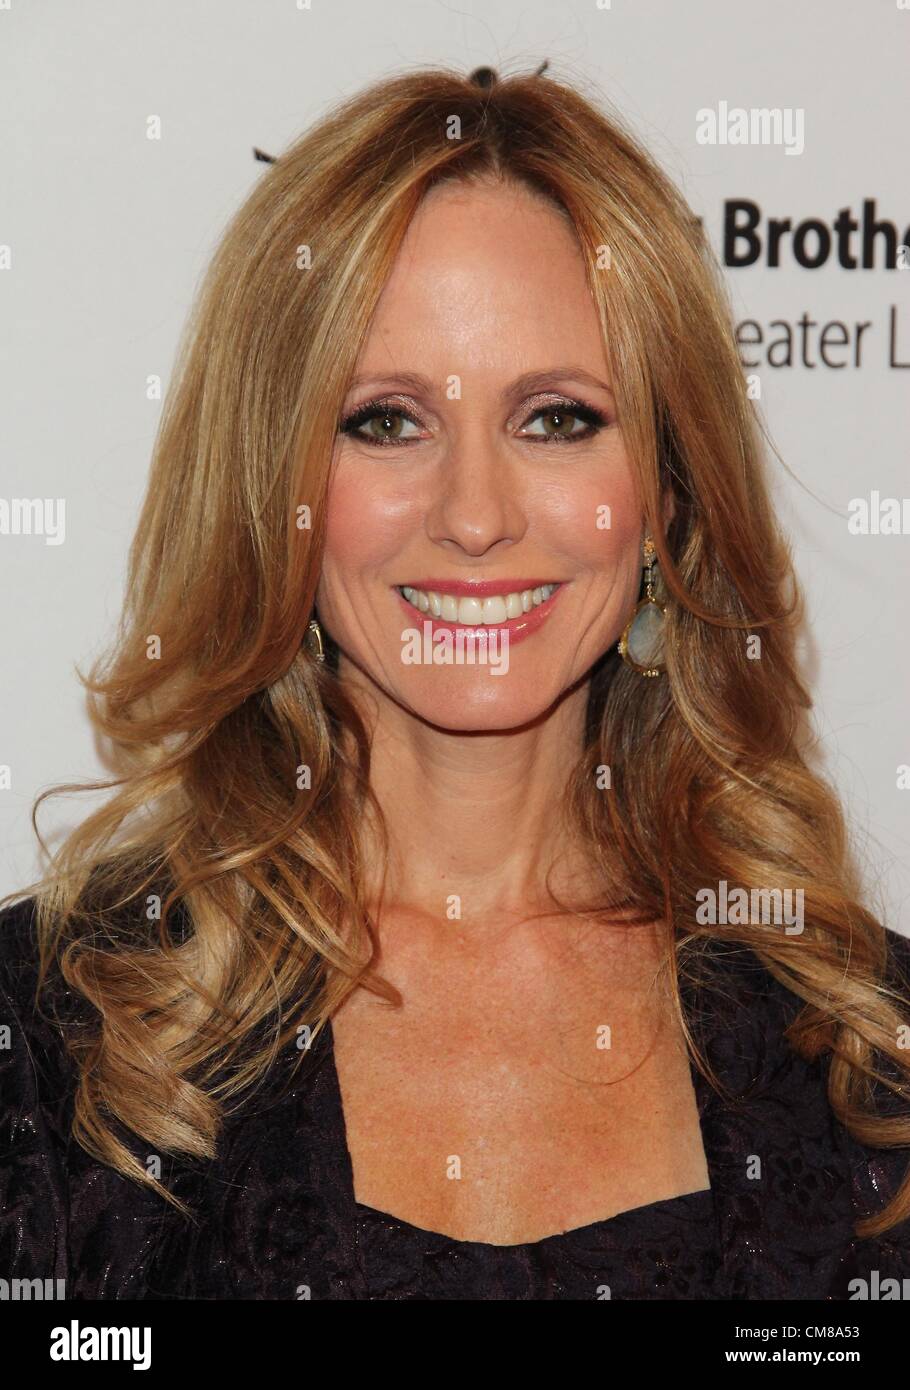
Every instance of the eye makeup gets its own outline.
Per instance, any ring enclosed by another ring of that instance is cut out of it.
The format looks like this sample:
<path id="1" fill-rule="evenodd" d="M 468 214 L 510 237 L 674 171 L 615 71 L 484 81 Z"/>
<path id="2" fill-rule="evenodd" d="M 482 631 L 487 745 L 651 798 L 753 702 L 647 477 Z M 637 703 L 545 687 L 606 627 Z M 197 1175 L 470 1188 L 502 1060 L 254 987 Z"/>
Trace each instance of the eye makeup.
<path id="1" fill-rule="evenodd" d="M 532 407 L 522 429 L 540 417 L 563 417 L 583 424 L 585 428 L 565 434 L 524 434 L 519 436 L 533 443 L 556 444 L 574 443 L 592 437 L 612 422 L 605 412 L 575 398 L 550 396 L 541 404 Z M 412 411 L 391 398 L 381 398 L 368 401 L 340 421 L 339 431 L 371 446 L 386 447 L 408 447 L 422 441 L 416 436 L 370 436 L 362 432 L 362 426 L 378 419 L 389 421 L 400 419 L 413 425 L 418 429 L 422 428 L 421 422 Z"/>

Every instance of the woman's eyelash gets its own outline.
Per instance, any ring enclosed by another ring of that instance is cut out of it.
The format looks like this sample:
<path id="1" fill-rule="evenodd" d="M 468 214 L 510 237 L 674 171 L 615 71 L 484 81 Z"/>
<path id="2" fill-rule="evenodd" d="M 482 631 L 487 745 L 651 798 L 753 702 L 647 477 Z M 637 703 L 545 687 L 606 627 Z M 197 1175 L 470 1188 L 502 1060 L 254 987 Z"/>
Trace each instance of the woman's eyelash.
<path id="1" fill-rule="evenodd" d="M 383 446 L 416 441 L 400 441 L 392 439 L 383 440 L 378 438 L 369 439 L 364 435 L 357 435 L 360 426 L 375 418 L 390 417 L 401 417 L 419 428 L 420 422 L 406 409 L 389 401 L 374 400 L 365 403 L 341 422 L 340 429 L 342 433 L 356 436 L 368 443 Z"/>
<path id="2" fill-rule="evenodd" d="M 609 418 L 601 411 L 578 400 L 566 398 L 534 407 L 523 428 L 538 417 L 554 414 L 565 414 L 584 422 L 588 428 L 570 435 L 526 436 L 532 442 L 565 444 L 587 439 L 609 423 Z M 388 400 L 374 400 L 365 403 L 340 422 L 340 432 L 360 439 L 368 444 L 380 447 L 401 447 L 421 442 L 413 438 L 402 439 L 369 437 L 359 433 L 360 427 L 375 418 L 396 417 L 405 420 L 419 428 L 421 423 L 409 410 Z"/>

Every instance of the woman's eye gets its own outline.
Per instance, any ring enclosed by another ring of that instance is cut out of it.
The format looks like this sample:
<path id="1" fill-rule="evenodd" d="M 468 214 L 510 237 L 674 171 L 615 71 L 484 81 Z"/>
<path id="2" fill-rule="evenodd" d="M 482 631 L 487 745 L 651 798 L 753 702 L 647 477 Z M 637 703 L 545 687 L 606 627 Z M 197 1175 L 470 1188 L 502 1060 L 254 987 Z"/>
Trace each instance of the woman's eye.
<path id="1" fill-rule="evenodd" d="M 420 428 L 416 421 L 406 412 L 400 409 L 365 407 L 342 423 L 342 432 L 372 444 L 393 444 L 403 441 L 409 441 L 419 436 Z"/>
<path id="2" fill-rule="evenodd" d="M 532 422 L 541 424 L 542 428 L 538 430 L 523 428 L 525 435 L 536 440 L 552 441 L 572 440 L 586 437 L 592 434 L 605 423 L 604 418 L 598 412 L 577 406 L 572 407 L 556 405 L 538 409 L 532 417 Z"/>
<path id="3" fill-rule="evenodd" d="M 340 427 L 342 433 L 372 445 L 401 445 L 414 443 L 421 438 L 421 425 L 405 408 L 389 406 L 381 402 L 368 402 L 343 421 Z M 592 436 L 607 423 L 606 417 L 596 410 L 580 403 L 566 403 L 540 407 L 534 411 L 521 431 L 521 436 L 535 442 L 556 443 L 581 440 Z"/>

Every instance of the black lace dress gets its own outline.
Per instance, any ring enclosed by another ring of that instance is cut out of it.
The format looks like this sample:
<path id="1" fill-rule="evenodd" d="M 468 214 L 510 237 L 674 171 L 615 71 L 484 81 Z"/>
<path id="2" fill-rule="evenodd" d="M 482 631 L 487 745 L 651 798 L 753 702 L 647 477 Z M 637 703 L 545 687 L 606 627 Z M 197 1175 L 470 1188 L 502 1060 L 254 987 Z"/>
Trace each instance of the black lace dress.
<path id="1" fill-rule="evenodd" d="M 851 1230 L 855 1218 L 878 1207 L 904 1176 L 910 1152 L 864 1150 L 833 1120 L 825 1093 L 825 1062 L 803 1063 L 783 1041 L 783 1029 L 800 1005 L 765 972 L 752 954 L 716 946 L 707 965 L 719 987 L 706 1014 L 702 995 L 686 994 L 687 1014 L 731 1098 L 723 1098 L 692 1068 L 711 1189 L 654 1203 L 537 1241 L 508 1247 L 460 1240 L 421 1229 L 356 1201 L 330 1025 L 316 1038 L 301 1067 L 283 1077 L 277 1062 L 273 1080 L 229 1121 L 212 1162 L 163 1159 L 162 1177 L 199 1215 L 194 1225 L 157 1197 L 93 1160 L 70 1138 L 74 1074 L 56 1029 L 31 1011 L 36 963 L 30 899 L 0 913 L 0 1029 L 9 1024 L 9 1045 L 0 1049 L 0 1276 L 64 1280 L 67 1298 L 444 1300 L 850 1298 L 856 1278 L 910 1277 L 910 1222 L 878 1240 L 858 1241 Z M 904 938 L 892 937 L 894 968 L 908 971 Z M 144 1164 L 149 1156 L 136 1136 L 121 1134 Z"/>

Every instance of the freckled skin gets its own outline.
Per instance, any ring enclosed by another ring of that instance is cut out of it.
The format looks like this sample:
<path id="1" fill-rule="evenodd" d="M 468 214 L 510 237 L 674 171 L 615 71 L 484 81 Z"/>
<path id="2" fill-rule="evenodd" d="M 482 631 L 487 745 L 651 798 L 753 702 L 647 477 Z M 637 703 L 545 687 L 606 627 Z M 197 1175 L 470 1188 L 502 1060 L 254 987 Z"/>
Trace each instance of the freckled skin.
<path id="1" fill-rule="evenodd" d="M 577 397 L 607 414 L 609 424 L 590 440 L 541 444 L 520 434 L 530 415 L 525 400 L 500 397 L 523 372 L 578 365 L 610 385 L 608 366 L 578 244 L 563 216 L 525 190 L 511 186 L 434 189 L 416 215 L 381 298 L 356 373 L 374 379 L 349 394 L 344 411 L 391 392 L 396 371 L 419 371 L 438 388 L 432 401 L 417 400 L 424 439 L 402 447 L 378 447 L 343 436 L 339 443 L 328 512 L 327 547 L 316 607 L 325 626 L 378 694 L 449 730 L 514 729 L 546 712 L 618 638 L 639 590 L 642 521 L 611 392 L 556 375 L 547 388 L 557 396 Z M 569 582 L 542 630 L 510 650 L 508 675 L 493 678 L 487 667 L 403 665 L 401 633 L 407 624 L 392 586 L 430 575 L 472 580 L 538 576 Z M 454 373 L 461 379 L 461 399 L 446 400 L 446 383 Z M 611 529 L 597 528 L 597 508 L 611 507 Z"/>

